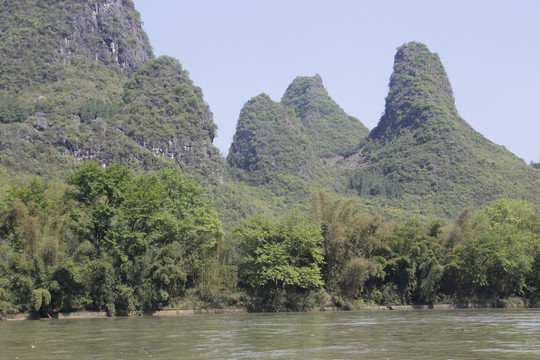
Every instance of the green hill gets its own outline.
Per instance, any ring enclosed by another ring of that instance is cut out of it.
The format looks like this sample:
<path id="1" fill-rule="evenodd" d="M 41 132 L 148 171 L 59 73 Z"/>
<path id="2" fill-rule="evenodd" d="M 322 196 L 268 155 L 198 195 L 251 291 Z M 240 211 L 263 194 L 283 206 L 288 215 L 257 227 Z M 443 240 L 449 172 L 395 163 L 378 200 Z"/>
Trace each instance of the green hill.
<path id="1" fill-rule="evenodd" d="M 438 55 L 430 52 L 424 44 L 413 42 L 400 46 L 397 52 L 384 114 L 375 128 L 367 136 L 367 129 L 357 120 L 347 115 L 328 95 L 322 84 L 320 76 L 296 78 L 286 91 L 280 103 L 273 102 L 267 95 L 261 95 L 248 102 L 241 112 L 236 134 L 227 160 L 234 178 L 252 186 L 263 186 L 275 195 L 282 196 L 285 203 L 306 203 L 314 191 L 323 190 L 343 196 L 359 196 L 358 207 L 364 211 L 390 218 L 404 219 L 414 216 L 421 219 L 454 218 L 466 207 L 478 209 L 499 198 L 524 199 L 540 207 L 540 173 L 503 147 L 493 143 L 476 131 L 460 117 L 456 108 L 450 83 Z"/>
<path id="2" fill-rule="evenodd" d="M 142 147 L 151 151 L 157 156 L 184 168 L 188 172 L 194 172 L 214 183 L 223 181 L 224 173 L 224 162 L 220 155 L 219 151 L 212 142 L 216 134 L 217 127 L 213 121 L 211 112 L 203 97 L 202 90 L 193 84 L 188 75 L 177 60 L 167 56 L 163 56 L 157 59 L 151 60 L 138 70 L 124 86 L 122 114 L 117 117 L 117 127 Z"/>
<path id="3" fill-rule="evenodd" d="M 290 85 L 279 103 L 271 100 L 266 94 L 262 94 L 248 101 L 242 109 L 227 160 L 233 178 L 250 185 L 263 186 L 277 196 L 283 196 L 285 202 L 291 204 L 306 203 L 311 197 L 311 193 L 322 188 L 332 192 L 337 188 L 345 190 L 346 179 L 336 180 L 342 172 L 325 165 L 329 162 L 334 162 L 352 151 L 358 143 L 367 136 L 367 129 L 356 119 L 347 115 L 330 97 L 324 87 L 320 75 L 312 77 L 297 77 Z"/>
<path id="4" fill-rule="evenodd" d="M 62 176 L 81 161 L 94 160 L 106 165 L 119 162 L 141 170 L 179 166 L 203 180 L 217 183 L 224 178 L 224 163 L 212 142 L 216 129 L 208 105 L 204 102 L 201 89 L 194 86 L 185 71 L 177 61 L 167 57 L 155 59 L 147 37 L 142 28 L 139 14 L 134 8 L 133 1 L 114 1 L 97 3 L 87 0 L 45 2 L 34 0 L 15 1 L 1 1 L 0 6 L 0 33 L 3 40 L 0 46 L 0 164 L 20 175 Z"/>
<path id="5" fill-rule="evenodd" d="M 227 171 L 233 181 L 214 191 L 223 209 L 233 209 L 229 219 L 263 209 L 271 211 L 309 202 L 313 191 L 324 190 L 339 196 L 358 195 L 360 208 L 390 218 L 405 218 L 411 215 L 427 218 L 441 216 L 452 219 L 465 207 L 479 208 L 501 197 L 524 199 L 540 207 L 540 177 L 538 171 L 502 147 L 492 143 L 469 126 L 458 114 L 449 81 L 439 58 L 420 43 L 408 43 L 398 49 L 384 113 L 378 125 L 371 132 L 358 120 L 346 114 L 328 94 L 319 75 L 294 78 L 279 103 L 262 94 L 248 101 L 242 109 L 226 166 L 213 142 L 217 130 L 200 88 L 194 85 L 178 61 L 166 56 L 155 59 L 147 37 L 142 29 L 140 15 L 129 0 L 96 3 L 88 0 L 56 1 L 21 0 L 0 2 L 0 174 L 0 185 L 25 176 L 63 177 L 85 160 L 94 160 L 105 166 L 120 163 L 141 171 L 180 167 L 204 184 L 223 184 Z M 233 203 L 239 194 L 250 194 L 241 201 L 243 209 Z"/>
<path id="6" fill-rule="evenodd" d="M 466 207 L 478 208 L 502 197 L 524 199 L 540 206 L 540 173 L 503 147 L 492 143 L 468 125 L 459 115 L 455 105 L 451 86 L 438 55 L 430 52 L 424 44 L 413 42 L 402 45 L 397 51 L 384 113 L 377 125 L 355 155 L 366 165 L 354 171 L 350 178 L 350 185 L 362 196 L 373 199 L 384 197 L 391 198 L 393 205 L 412 213 L 435 216 L 455 217 L 460 210 Z"/>
<path id="7" fill-rule="evenodd" d="M 311 142 L 314 150 L 319 157 L 326 158 L 346 155 L 356 148 L 359 142 L 369 134 L 369 130 L 357 119 L 346 114 L 328 94 L 319 75 L 311 77 L 298 77 L 290 84 L 282 98 L 281 103 L 295 110 L 296 115 L 301 119 Z"/>

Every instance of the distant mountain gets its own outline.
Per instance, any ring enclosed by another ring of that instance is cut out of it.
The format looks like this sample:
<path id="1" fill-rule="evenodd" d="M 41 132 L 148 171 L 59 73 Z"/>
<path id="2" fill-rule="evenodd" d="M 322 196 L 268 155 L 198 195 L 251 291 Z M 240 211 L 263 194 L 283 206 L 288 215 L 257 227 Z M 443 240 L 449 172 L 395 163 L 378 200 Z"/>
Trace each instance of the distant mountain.
<path id="1" fill-rule="evenodd" d="M 319 75 L 294 78 L 279 103 L 262 94 L 248 101 L 240 112 L 237 128 L 226 162 L 213 144 L 217 129 L 201 89 L 194 85 L 179 61 L 167 56 L 155 58 L 132 0 L 55 0 L 0 1 L 0 172 L 0 194 L 8 179 L 39 175 L 46 178 L 61 177 L 86 160 L 94 160 L 105 166 L 120 162 L 139 172 L 177 166 L 203 184 L 226 184 L 211 189 L 231 225 L 241 217 L 259 211 L 272 212 L 308 202 L 313 191 L 325 190 L 339 196 L 357 195 L 359 208 L 393 218 L 455 216 L 465 207 L 477 208 L 501 197 L 526 199 L 540 209 L 540 172 L 504 148 L 493 143 L 471 128 L 458 114 L 449 81 L 440 59 L 423 44 L 414 42 L 403 44 L 397 52 L 384 114 L 371 132 L 358 120 L 346 114 L 328 94 Z M 233 182 L 225 181 L 227 173 Z"/>
<path id="2" fill-rule="evenodd" d="M 0 85 L 0 165 L 21 174 L 55 176 L 64 174 L 76 164 L 85 160 L 97 160 L 105 165 L 120 162 L 135 168 L 146 169 L 180 166 L 205 181 L 218 182 L 224 178 L 224 161 L 212 143 L 216 129 L 208 105 L 204 102 L 201 89 L 194 86 L 187 73 L 176 60 L 166 57 L 155 59 L 146 35 L 142 29 L 140 17 L 131 0 L 107 0 L 98 2 L 87 0 L 60 0 L 56 1 L 20 0 L 1 2 Z"/>
<path id="3" fill-rule="evenodd" d="M 357 119 L 346 114 L 328 94 L 322 83 L 322 78 L 318 75 L 311 77 L 298 77 L 290 84 L 281 100 L 282 104 L 295 110 L 296 115 L 302 120 L 302 124 L 306 127 L 306 131 L 317 155 L 322 158 L 348 154 L 356 148 L 359 142 L 369 134 L 369 130 Z"/>
<path id="4" fill-rule="evenodd" d="M 331 99 L 323 85 L 320 75 L 312 77 L 297 77 L 288 88 L 280 102 L 274 102 L 264 93 L 248 101 L 241 111 L 236 132 L 227 159 L 233 177 L 248 184 L 265 186 L 276 195 L 283 195 L 304 201 L 310 197 L 311 191 L 327 181 L 333 182 L 335 177 L 328 166 L 325 166 L 326 161 L 349 154 L 367 135 L 368 131 L 358 120 L 348 115 Z"/>
<path id="5" fill-rule="evenodd" d="M 362 197 L 390 197 L 395 206 L 420 213 L 453 217 L 464 207 L 478 208 L 500 197 L 523 198 L 540 206 L 540 173 L 503 147 L 493 143 L 471 128 L 458 114 L 449 80 L 437 54 L 431 53 L 424 44 L 412 42 L 403 45 L 397 51 L 384 113 L 377 125 L 355 155 L 364 165 L 350 176 L 350 184 Z"/>
<path id="6" fill-rule="evenodd" d="M 390 217 L 406 219 L 413 215 L 418 218 L 455 217 L 466 207 L 479 208 L 501 197 L 525 199 L 540 207 L 540 173 L 503 147 L 486 139 L 459 116 L 448 77 L 438 56 L 421 43 L 413 42 L 402 45 L 397 51 L 384 113 L 376 127 L 370 132 L 356 119 L 347 115 L 329 96 L 323 86 L 320 76 L 296 78 L 288 88 L 279 104 L 264 94 L 250 100 L 242 109 L 235 136 L 227 160 L 232 176 L 246 184 L 262 187 L 285 199 L 287 203 L 306 202 L 312 192 L 320 189 L 345 196 L 356 194 L 359 198 L 358 206 L 364 210 Z"/>
<path id="7" fill-rule="evenodd" d="M 213 144 L 213 140 L 216 135 L 217 127 L 213 121 L 211 112 L 208 105 L 204 101 L 201 88 L 194 86 L 187 73 L 176 59 L 167 56 L 163 56 L 157 59 L 151 60 L 138 70 L 124 86 L 123 102 L 124 110 L 117 123 L 117 127 L 138 144 L 162 158 L 173 161 L 178 165 L 186 168 L 188 172 L 193 170 L 202 175 L 222 181 L 224 174 L 224 163 L 219 151 Z"/>
<path id="8" fill-rule="evenodd" d="M 282 104 L 272 101 L 268 95 L 261 94 L 247 102 L 241 111 L 237 127 L 227 160 L 229 165 L 240 170 L 244 171 L 251 184 L 263 184 L 271 181 L 272 176 L 284 173 L 298 175 L 308 180 L 317 174 L 317 169 L 320 165 L 314 154 L 313 149 L 305 128 L 300 120 L 293 111 Z"/>

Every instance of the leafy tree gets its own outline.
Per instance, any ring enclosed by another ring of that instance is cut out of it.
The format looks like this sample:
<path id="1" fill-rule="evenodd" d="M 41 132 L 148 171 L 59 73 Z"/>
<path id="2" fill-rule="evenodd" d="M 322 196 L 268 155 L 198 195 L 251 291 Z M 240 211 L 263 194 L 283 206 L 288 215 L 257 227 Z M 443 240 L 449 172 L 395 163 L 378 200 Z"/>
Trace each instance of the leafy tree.
<path id="1" fill-rule="evenodd" d="M 444 268 L 443 255 L 441 224 L 436 222 L 427 227 L 423 226 L 417 221 L 412 220 L 402 226 L 398 226 L 393 233 L 389 234 L 388 241 L 392 254 L 387 263 L 384 270 L 386 274 L 384 281 L 395 285 L 399 299 L 404 303 L 432 303 L 436 301 L 440 286 Z"/>
<path id="2" fill-rule="evenodd" d="M 74 308 L 82 301 L 85 294 L 84 284 L 80 272 L 81 269 L 75 265 L 76 264 L 70 259 L 62 262 L 52 269 L 51 270 L 51 283 L 48 287 L 52 297 L 52 304 L 57 308 L 66 311 L 72 310 Z"/>
<path id="3" fill-rule="evenodd" d="M 348 298 L 358 298 L 363 291 L 366 283 L 371 277 L 379 277 L 384 276 L 382 269 L 385 260 L 380 256 L 385 246 L 382 241 L 383 232 L 381 219 L 377 217 L 370 217 L 364 214 L 355 214 L 353 210 L 354 199 L 333 199 L 323 192 L 317 192 L 314 197 L 313 207 L 316 217 L 321 224 L 324 241 L 324 253 L 325 261 L 323 267 L 323 272 L 327 291 L 338 292 Z"/>
<path id="4" fill-rule="evenodd" d="M 161 308 L 166 304 L 180 299 L 181 295 L 183 295 L 187 279 L 186 273 L 182 268 L 182 259 L 185 251 L 179 242 L 175 242 L 165 245 L 159 252 L 150 270 L 151 280 L 155 288 L 152 302 L 155 308 Z"/>
<path id="5" fill-rule="evenodd" d="M 111 261 L 105 257 L 90 261 L 86 264 L 82 275 L 86 293 L 89 299 L 89 307 L 93 309 L 106 309 L 109 314 L 112 315 L 116 313 L 116 309 L 115 305 L 117 296 L 116 287 L 118 280 L 115 269 Z"/>
<path id="6" fill-rule="evenodd" d="M 530 204 L 522 200 L 512 200 L 504 199 L 495 202 L 478 213 L 475 217 L 472 226 L 472 234 L 467 243 L 458 245 L 455 250 L 463 261 L 462 269 L 469 286 L 469 291 L 471 296 L 504 298 L 513 295 L 523 295 L 528 286 L 527 279 L 534 277 L 535 264 L 538 248 L 538 217 Z"/>
<path id="7" fill-rule="evenodd" d="M 36 312 L 45 311 L 50 303 L 51 301 L 51 295 L 48 290 L 40 288 L 41 289 L 38 289 L 32 290 L 32 296 L 31 300 L 32 304 L 32 310 Z"/>
<path id="8" fill-rule="evenodd" d="M 80 231 L 82 236 L 89 236 L 99 254 L 101 250 L 101 245 L 112 225 L 112 220 L 118 211 L 118 206 L 124 201 L 124 191 L 129 181 L 130 173 L 128 169 L 119 165 L 114 165 L 110 167 L 104 168 L 93 162 L 88 162 L 68 177 L 68 183 L 74 186 L 73 198 L 84 206 L 80 209 L 74 209 L 73 216 Z"/>
<path id="9" fill-rule="evenodd" d="M 253 217 L 235 229 L 235 233 L 239 240 L 239 248 L 242 255 L 239 269 L 240 273 L 240 281 L 246 286 L 254 288 L 297 289 L 316 289 L 323 285 L 320 268 L 323 258 L 321 246 L 323 239 L 317 225 L 308 222 L 305 216 L 297 212 L 293 212 L 280 222 L 274 223 L 260 216 Z"/>

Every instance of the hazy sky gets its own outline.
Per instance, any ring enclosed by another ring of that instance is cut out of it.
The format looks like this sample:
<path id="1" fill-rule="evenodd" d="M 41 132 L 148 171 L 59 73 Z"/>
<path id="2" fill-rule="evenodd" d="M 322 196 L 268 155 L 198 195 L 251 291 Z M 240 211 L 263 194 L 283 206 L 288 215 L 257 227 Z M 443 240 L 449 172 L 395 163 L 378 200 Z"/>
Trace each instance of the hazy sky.
<path id="1" fill-rule="evenodd" d="M 376 126 L 383 111 L 396 48 L 406 42 L 417 41 L 427 44 L 430 50 L 439 54 L 451 82 L 459 113 L 471 126 L 493 142 L 504 146 L 527 162 L 540 161 L 540 1 L 536 0 L 424 0 L 371 0 L 265 0 L 200 0 L 196 1 L 166 0 L 134 0 L 156 55 L 169 55 L 178 59 L 196 85 L 201 87 L 218 126 L 218 136 L 214 142 L 225 156 L 228 152 L 241 108 L 251 98 L 264 92 L 277 102 L 295 77 L 320 74 L 330 95 L 348 114 L 356 117 L 370 129 Z"/>

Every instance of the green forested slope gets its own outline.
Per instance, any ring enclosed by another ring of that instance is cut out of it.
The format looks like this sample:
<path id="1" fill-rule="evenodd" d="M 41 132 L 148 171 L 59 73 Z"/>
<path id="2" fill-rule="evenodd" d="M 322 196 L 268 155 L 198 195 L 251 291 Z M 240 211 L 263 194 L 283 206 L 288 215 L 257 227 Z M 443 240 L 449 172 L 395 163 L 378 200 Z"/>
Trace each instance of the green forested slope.
<path id="1" fill-rule="evenodd" d="M 16 91 L 41 84 L 65 80 L 70 76 L 65 73 L 66 67 L 79 57 L 93 58 L 97 63 L 106 65 L 114 64 L 128 76 L 153 56 L 148 39 L 141 27 L 140 17 L 131 1 L 113 1 L 100 3 L 84 0 L 68 0 L 51 1 L 33 0 L 7 1 L 1 0 L 0 27 L 3 41 L 0 45 L 0 61 L 2 72 L 0 79 L 0 88 Z"/>
<path id="2" fill-rule="evenodd" d="M 369 131 L 359 120 L 346 114 L 328 94 L 319 75 L 311 77 L 298 77 L 290 84 L 282 98 L 281 103 L 295 110 L 296 115 L 302 120 L 314 150 L 319 157 L 326 158 L 342 155 L 347 155 L 355 149 L 360 141 L 368 135 Z"/>
<path id="3" fill-rule="evenodd" d="M 280 103 L 273 102 L 268 95 L 262 94 L 247 102 L 241 112 L 237 126 L 237 130 L 227 158 L 229 166 L 237 170 L 238 178 L 247 180 L 251 184 L 262 185 L 273 183 L 280 177 L 294 176 L 307 181 L 321 172 L 320 164 L 313 151 L 312 145 L 304 127 L 293 111 Z"/>
<path id="4" fill-rule="evenodd" d="M 212 142 L 216 130 L 210 112 L 202 97 L 202 91 L 195 87 L 178 62 L 167 57 L 155 60 L 146 35 L 141 27 L 141 20 L 131 1 L 116 0 L 98 3 L 86 0 L 49 2 L 32 0 L 14 2 L 3 1 L 0 5 L 1 13 L 0 76 L 0 164 L 20 175 L 43 175 L 49 177 L 64 175 L 76 164 L 86 160 L 95 160 L 107 165 L 119 162 L 135 168 L 144 169 L 180 166 L 202 179 L 218 182 L 224 175 L 223 162 Z M 152 67 L 143 67 L 151 59 Z"/>
<path id="5" fill-rule="evenodd" d="M 359 121 L 347 115 L 328 95 L 322 84 L 320 76 L 296 78 L 287 89 L 280 103 L 275 103 L 265 95 L 254 98 L 246 104 L 241 113 L 235 137 L 227 160 L 234 178 L 249 185 L 262 186 L 290 204 L 306 203 L 310 193 L 320 189 L 347 196 L 355 194 L 361 198 L 357 205 L 360 209 L 389 218 L 406 219 L 412 215 L 424 219 L 440 217 L 453 218 L 465 207 L 480 208 L 499 198 L 524 199 L 540 207 L 540 179 L 538 171 L 501 146 L 496 145 L 471 128 L 459 115 L 455 105 L 450 83 L 438 55 L 430 52 L 424 44 L 412 42 L 398 48 L 384 114 L 366 139 L 367 130 Z"/>
<path id="6" fill-rule="evenodd" d="M 430 52 L 424 44 L 414 42 L 403 45 L 397 52 L 384 114 L 356 155 L 361 156 L 367 165 L 352 174 L 350 184 L 361 195 L 373 199 L 391 196 L 394 206 L 419 214 L 453 217 L 464 207 L 477 208 L 501 197 L 524 199 L 540 206 L 540 173 L 504 148 L 489 141 L 473 129 L 458 115 L 450 84 L 438 55 Z"/>
<path id="7" fill-rule="evenodd" d="M 171 161 L 183 167 L 189 172 L 194 171 L 215 183 L 223 180 L 224 174 L 224 163 L 217 148 L 212 143 L 217 128 L 213 120 L 209 107 L 204 101 L 202 91 L 199 87 L 194 86 L 187 73 L 177 60 L 167 56 L 163 56 L 155 60 L 151 60 L 137 71 L 124 87 L 123 101 L 124 109 L 117 123 L 123 132 L 143 147 L 152 151 L 158 156 Z"/>
<path id="8" fill-rule="evenodd" d="M 326 167 L 327 160 L 334 162 L 352 151 L 367 135 L 367 129 L 356 119 L 347 115 L 330 97 L 323 85 L 320 76 L 310 77 L 297 77 L 290 85 L 279 103 L 273 101 L 264 93 L 250 100 L 241 111 L 236 133 L 227 158 L 227 163 L 233 178 L 249 185 L 262 186 L 281 199 L 277 203 L 283 202 L 289 204 L 306 204 L 314 191 L 322 189 L 332 192 L 346 192 L 347 180 L 342 170 Z"/>

